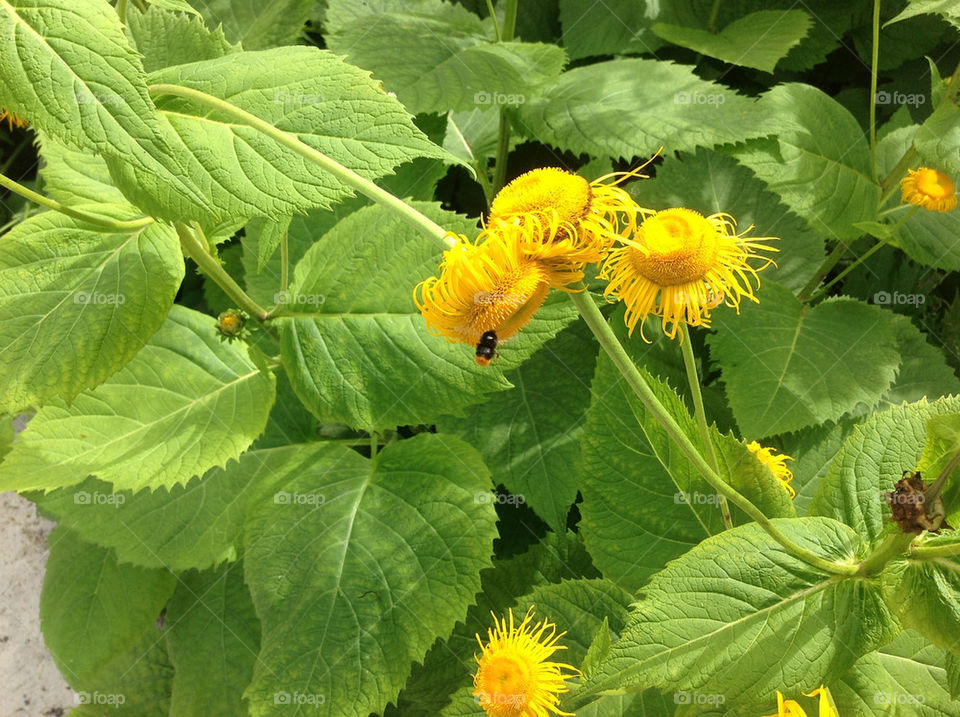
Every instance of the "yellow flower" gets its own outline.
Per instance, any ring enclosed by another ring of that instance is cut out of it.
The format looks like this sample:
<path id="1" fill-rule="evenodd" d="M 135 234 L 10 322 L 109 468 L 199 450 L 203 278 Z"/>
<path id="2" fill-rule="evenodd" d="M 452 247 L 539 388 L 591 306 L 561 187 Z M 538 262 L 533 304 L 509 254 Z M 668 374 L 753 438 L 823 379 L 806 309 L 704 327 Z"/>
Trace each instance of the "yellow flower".
<path id="1" fill-rule="evenodd" d="M 818 688 L 810 693 L 802 693 L 809 697 L 814 697 L 819 695 L 820 698 L 818 708 L 818 717 L 840 717 L 828 688 L 822 685 Z"/>
<path id="2" fill-rule="evenodd" d="M 505 186 L 493 200 L 486 224 L 490 227 L 514 224 L 524 228 L 525 250 L 532 255 L 544 258 L 560 258 L 580 264 L 600 261 L 618 237 L 629 235 L 635 229 L 638 214 L 644 212 L 619 184 L 636 175 L 638 171 L 606 175 L 592 182 L 559 168 L 539 168 L 521 175 Z"/>
<path id="3" fill-rule="evenodd" d="M 793 478 L 793 474 L 786 465 L 785 461 L 790 460 L 794 460 L 792 457 L 784 455 L 775 455 L 772 448 L 764 448 L 756 441 L 752 441 L 746 446 L 750 451 L 756 455 L 760 462 L 767 466 L 788 492 L 791 498 L 796 498 L 796 493 L 790 484 Z"/>
<path id="4" fill-rule="evenodd" d="M 913 204 L 928 210 L 944 213 L 952 210 L 957 207 L 958 202 L 953 181 L 944 174 L 934 169 L 922 167 L 916 170 L 908 170 L 908 175 L 901 180 L 902 202 Z"/>
<path id="5" fill-rule="evenodd" d="M 439 277 L 431 277 L 414 288 L 414 300 L 432 334 L 441 336 L 453 343 L 476 344 L 484 332 L 495 331 L 499 341 L 508 339 L 527 323 L 546 298 L 553 280 L 557 280 L 544 263 L 523 253 L 520 243 L 501 233 L 482 236 L 483 241 L 471 243 L 464 237 L 459 238 L 455 246 L 444 253 Z"/>
<path id="6" fill-rule="evenodd" d="M 783 694 L 777 691 L 778 710 L 776 714 L 765 716 L 768 717 L 807 717 L 806 713 L 798 703 L 794 700 L 784 699 Z"/>
<path id="7" fill-rule="evenodd" d="M 569 691 L 564 681 L 579 674 L 576 668 L 566 664 L 546 661 L 554 652 L 565 648 L 555 643 L 566 633 L 556 634 L 556 626 L 545 620 L 532 625 L 533 611 L 532 606 L 519 626 L 515 626 L 513 612 L 509 611 L 509 626 L 506 618 L 499 622 L 494 614 L 494 629 L 488 631 L 488 641 L 485 646 L 479 634 L 477 638 L 483 654 L 477 658 L 478 668 L 474 676 L 474 696 L 487 715 L 498 717 L 546 717 L 551 713 L 559 715 L 572 714 L 558 710 L 559 694 Z M 573 674 L 565 674 L 564 669 L 570 670 Z"/>
<path id="8" fill-rule="evenodd" d="M 6 121 L 10 132 L 16 127 L 21 128 L 25 128 L 28 126 L 28 122 L 15 114 L 5 109 L 0 108 L 0 122 Z"/>
<path id="9" fill-rule="evenodd" d="M 632 238 L 619 240 L 626 245 L 612 251 L 604 264 L 601 277 L 609 281 L 605 294 L 623 300 L 627 307 L 625 320 L 630 332 L 651 313 L 661 317 L 663 330 L 670 338 L 674 338 L 681 323 L 693 326 L 709 326 L 710 311 L 723 302 L 739 310 L 740 299 L 744 297 L 757 302 L 750 281 L 751 275 L 759 281 L 757 272 L 774 262 L 767 258 L 762 266 L 752 267 L 747 261 L 758 256 L 756 250 L 777 251 L 761 243 L 774 237 L 752 237 L 748 240 L 741 234 L 735 233 L 735 222 L 729 215 L 717 214 L 706 217 L 690 209 L 673 208 L 657 212 L 643 221 Z"/>

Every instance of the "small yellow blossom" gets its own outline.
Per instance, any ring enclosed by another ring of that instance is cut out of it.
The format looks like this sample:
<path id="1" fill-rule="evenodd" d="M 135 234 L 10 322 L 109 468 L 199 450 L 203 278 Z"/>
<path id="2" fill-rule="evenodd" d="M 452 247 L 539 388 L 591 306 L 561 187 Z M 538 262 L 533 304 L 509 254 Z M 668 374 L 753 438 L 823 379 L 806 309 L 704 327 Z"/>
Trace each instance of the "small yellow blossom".
<path id="1" fill-rule="evenodd" d="M 916 170 L 908 170 L 908 175 L 901 180 L 902 199 L 904 203 L 914 204 L 928 210 L 944 213 L 953 210 L 958 204 L 954 183 L 949 177 L 935 169 L 921 167 Z"/>
<path id="2" fill-rule="evenodd" d="M 773 449 L 763 447 L 756 441 L 752 441 L 746 445 L 750 451 L 756 455 L 760 462 L 767 466 L 788 492 L 791 498 L 796 498 L 796 492 L 790 484 L 793 478 L 793 474 L 786 465 L 785 461 L 794 459 L 789 456 L 780 454 L 778 455 L 773 453 Z"/>

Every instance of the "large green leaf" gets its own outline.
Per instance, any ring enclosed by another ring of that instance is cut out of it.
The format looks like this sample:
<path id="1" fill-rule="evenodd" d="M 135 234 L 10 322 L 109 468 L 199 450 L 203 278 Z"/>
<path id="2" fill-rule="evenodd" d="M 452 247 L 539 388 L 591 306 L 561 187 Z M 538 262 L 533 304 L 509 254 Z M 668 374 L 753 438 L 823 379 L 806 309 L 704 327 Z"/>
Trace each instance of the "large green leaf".
<path id="1" fill-rule="evenodd" d="M 603 575 L 633 590 L 642 587 L 650 576 L 709 536 L 724 530 L 716 494 L 624 381 L 606 354 L 600 356 L 591 388 L 592 400 L 581 440 L 582 527 L 587 545 Z M 722 435 L 710 428 L 720 463 L 720 474 L 771 515 L 794 515 L 787 492 L 764 466 L 730 435 Z M 700 445 L 700 434 L 695 421 L 671 387 L 640 368 L 654 392 L 694 445 Z M 648 347 L 639 340 L 627 340 L 621 321 L 612 322 L 639 366 Z M 738 511 L 733 512 L 736 524 L 748 519 Z"/>
<path id="2" fill-rule="evenodd" d="M 102 157 L 91 152 L 69 148 L 44 132 L 37 131 L 40 142 L 40 153 L 43 163 L 39 173 L 42 177 L 44 192 L 58 201 L 69 206 L 91 203 L 106 205 L 126 205 L 130 207 L 123 219 L 131 219 L 137 216 L 138 210 L 130 205 L 126 198 L 114 184 L 105 161 Z M 96 214 L 102 211 L 98 206 Z"/>
<path id="3" fill-rule="evenodd" d="M 217 571 L 191 572 L 182 575 L 168 606 L 166 617 L 168 628 L 167 636 L 171 660 L 176 670 L 173 685 L 171 714 L 186 717 L 231 717 L 248 713 L 246 702 L 241 695 L 251 679 L 259 647 L 260 627 L 249 592 L 243 581 L 243 570 L 238 564 Z"/>
<path id="4" fill-rule="evenodd" d="M 443 418 L 438 423 L 439 430 L 453 432 L 480 450 L 487 465 L 491 467 L 494 483 L 501 483 L 533 509 L 559 534 L 566 530 L 567 516 L 578 491 L 579 440 L 590 399 L 590 389 L 586 379 L 593 373 L 596 347 L 585 324 L 579 322 L 566 329 L 544 345 L 528 362 L 504 375 L 516 388 L 495 395 L 491 400 L 469 411 L 465 418 Z"/>
<path id="5" fill-rule="evenodd" d="M 903 558 L 890 562 L 883 574 L 884 591 L 887 601 L 904 626 L 915 630 L 923 635 L 932 643 L 956 656 L 960 656 L 960 558 L 960 540 L 955 531 L 946 531 L 943 535 L 920 541 L 914 545 L 932 548 L 941 548 L 954 552 L 953 557 L 945 557 L 926 560 Z"/>
<path id="6" fill-rule="evenodd" d="M 690 68 L 664 61 L 641 59 L 618 59 L 577 68 L 566 72 L 537 99 L 522 106 L 519 126 L 528 136 L 572 152 L 614 157 L 650 156 L 662 146 L 674 152 L 741 141 L 773 132 L 755 100 L 739 95 L 726 86 L 700 79 Z"/>
<path id="7" fill-rule="evenodd" d="M 343 447 L 322 454 L 284 486 L 292 495 L 323 496 L 312 502 L 293 499 L 285 504 L 261 506 L 252 512 L 246 531 L 245 569 L 262 628 L 262 645 L 252 684 L 247 692 L 253 715 L 311 714 L 318 702 L 335 706 L 337 715 L 366 717 L 396 697 L 409 672 L 412 660 L 420 660 L 437 637 L 447 637 L 480 588 L 479 571 L 487 565 L 496 531 L 494 509 L 475 498 L 489 487 L 489 473 L 474 450 L 455 438 L 423 435 L 388 446 L 372 462 Z M 285 705 L 276 695 L 290 696 Z"/>
<path id="8" fill-rule="evenodd" d="M 737 222 L 739 231 L 749 230 L 749 236 L 775 236 L 780 240 L 769 244 L 778 253 L 764 254 L 773 258 L 777 263 L 763 271 L 762 281 L 773 280 L 798 291 L 805 286 L 823 259 L 824 239 L 802 220 L 783 206 L 751 173 L 728 156 L 702 149 L 691 155 L 682 155 L 678 162 L 670 158 L 658 167 L 655 179 L 630 184 L 630 192 L 641 206 L 657 210 L 675 207 L 685 207 L 705 214 L 724 213 L 731 215 Z"/>
<path id="9" fill-rule="evenodd" d="M 566 59 L 563 50 L 553 44 L 510 42 L 492 42 L 492 26 L 460 6 L 437 0 L 381 0 L 371 3 L 355 0 L 331 0 L 327 18 L 327 44 L 333 51 L 344 55 L 352 63 L 369 70 L 414 113 L 523 105 L 537 87 L 555 78 L 561 71 Z"/>
<path id="10" fill-rule="evenodd" d="M 314 6 L 314 0 L 191 0 L 192 4 L 201 12 L 211 27 L 222 26 L 229 42 L 240 42 L 246 50 L 259 50 L 281 45 L 293 45 L 301 34 Z"/>
<path id="11" fill-rule="evenodd" d="M 419 280 L 437 272 L 439 250 L 434 241 L 424 237 L 396 215 L 376 205 L 348 215 L 312 246 L 295 269 L 290 289 L 290 309 L 304 314 L 304 318 L 280 319 L 281 348 L 286 370 L 299 397 L 323 421 L 346 423 L 356 428 L 375 429 L 407 424 L 430 423 L 440 414 L 463 414 L 465 406 L 481 401 L 486 393 L 510 387 L 502 372 L 518 365 L 576 315 L 571 303 L 563 296 L 547 304 L 517 338 L 501 349 L 501 358 L 488 368 L 477 367 L 471 347 L 452 344 L 429 333 L 412 299 L 413 288 Z M 473 221 L 421 201 L 412 205 L 450 231 L 474 233 Z"/>
<path id="12" fill-rule="evenodd" d="M 120 560 L 148 567 L 166 567 L 173 570 L 203 569 L 237 559 L 242 540 L 242 527 L 249 507 L 283 499 L 281 488 L 288 471 L 303 467 L 295 457 L 312 455 L 302 443 L 275 448 L 248 451 L 224 467 L 211 470 L 201 479 L 181 485 L 149 491 L 112 493 L 110 485 L 92 477 L 79 485 L 60 489 L 36 498 L 42 509 L 85 540 L 114 549 Z"/>
<path id="13" fill-rule="evenodd" d="M 596 5 L 588 5 L 578 0 L 559 0 L 559 9 L 563 45 L 571 60 L 601 55 L 654 52 L 664 43 L 649 30 L 651 20 L 649 14 L 653 8 L 632 0 L 608 0 Z"/>
<path id="14" fill-rule="evenodd" d="M 148 72 L 171 66 L 216 58 L 240 50 L 238 46 L 230 44 L 224 36 L 222 26 L 212 30 L 207 29 L 200 17 L 167 11 L 155 3 L 142 13 L 134 5 L 127 9 L 127 28 L 134 46 L 143 57 L 144 70 Z"/>
<path id="15" fill-rule="evenodd" d="M 666 41 L 732 64 L 753 68 L 772 73 L 777 63 L 787 55 L 791 48 L 799 44 L 808 33 L 813 23 L 809 14 L 801 10 L 778 11 L 774 10 L 761 10 L 744 16 L 715 33 L 696 28 L 657 23 L 650 27 L 653 32 Z"/>
<path id="16" fill-rule="evenodd" d="M 131 360 L 160 327 L 172 305 L 185 271 L 177 234 L 169 225 L 157 224 L 134 230 L 107 230 L 55 212 L 45 212 L 18 224 L 0 243 L 0 411 L 14 412 L 31 406 L 38 407 L 60 398 L 71 402 L 82 390 L 96 387 Z M 88 210 L 118 218 L 129 218 L 129 206 L 85 205 Z"/>
<path id="17" fill-rule="evenodd" d="M 368 74 L 329 52 L 310 47 L 287 47 L 264 51 L 235 53 L 214 59 L 159 70 L 148 77 L 152 84 L 173 84 L 193 88 L 222 99 L 296 136 L 299 140 L 368 179 L 382 177 L 404 161 L 423 156 L 442 158 L 448 156 L 417 129 L 401 104 L 381 90 Z M 157 101 L 170 150 L 205 193 L 213 218 L 265 216 L 278 220 L 317 207 L 328 208 L 353 193 L 340 180 L 264 134 L 221 113 L 180 98 L 161 95 Z M 169 192 L 166 184 L 132 165 L 113 162 L 110 167 L 119 184 L 139 204 L 157 215 L 178 219 L 192 210 Z"/>
<path id="18" fill-rule="evenodd" d="M 907 5 L 897 16 L 887 22 L 885 26 L 923 14 L 936 14 L 960 29 L 960 9 L 953 0 L 908 0 Z"/>
<path id="19" fill-rule="evenodd" d="M 867 540 L 875 540 L 889 523 L 890 510 L 883 498 L 883 493 L 892 491 L 894 485 L 902 476 L 903 471 L 917 469 L 926 439 L 926 422 L 929 417 L 960 411 L 960 398 L 950 397 L 931 402 L 924 400 L 909 405 L 894 407 L 872 416 L 862 424 L 855 427 L 837 454 L 810 507 L 810 514 L 830 516 L 851 526 Z"/>
<path id="20" fill-rule="evenodd" d="M 882 401 L 895 405 L 906 402 L 911 403 L 925 398 L 935 400 L 940 397 L 960 393 L 960 381 L 954 371 L 946 362 L 943 350 L 930 343 L 928 339 L 937 337 L 934 332 L 926 333 L 922 331 L 906 316 L 895 314 L 893 318 L 898 340 L 898 350 L 903 359 L 895 381 Z"/>
<path id="21" fill-rule="evenodd" d="M 718 311 L 713 318 L 717 333 L 710 338 L 712 355 L 721 367 L 729 401 L 741 430 L 749 438 L 759 438 L 837 419 L 861 404 L 874 407 L 894 381 L 901 360 L 897 349 L 897 333 L 889 312 L 847 297 L 831 298 L 812 308 L 803 305 L 788 289 L 773 282 L 765 282 L 758 293 L 759 303 L 743 303 L 739 316 L 731 311 Z"/>
<path id="22" fill-rule="evenodd" d="M 812 567 L 785 552 L 756 524 L 747 524 L 709 538 L 653 577 L 633 607 L 625 631 L 596 675 L 586 680 L 583 688 L 592 693 L 624 687 L 655 687 L 694 691 L 703 695 L 727 695 L 727 705 L 767 699 L 778 690 L 789 694 L 822 683 L 828 676 L 842 673 L 862 655 L 878 648 L 896 633 L 896 624 L 883 602 L 877 584 L 829 573 Z M 864 557 L 866 548 L 852 529 L 832 520 L 820 518 L 776 519 L 774 525 L 797 544 L 829 560 L 848 564 Z"/>
<path id="23" fill-rule="evenodd" d="M 238 456 L 262 432 L 274 399 L 274 378 L 251 361 L 241 343 L 232 345 L 218 341 L 214 318 L 175 305 L 164 324 L 132 361 L 95 390 L 82 393 L 70 406 L 56 400 L 39 411 L 0 468 L 0 490 L 50 490 L 79 483 L 92 474 L 122 490 L 174 486 Z"/>
<path id="24" fill-rule="evenodd" d="M 50 535 L 51 552 L 47 565 L 40 605 L 40 614 L 45 641 L 62 674 L 77 689 L 89 686 L 101 668 L 114 658 L 134 646 L 144 631 L 156 621 L 174 589 L 175 577 L 166 569 L 155 570 L 119 564 L 113 552 L 84 542 L 61 526 Z"/>
<path id="25" fill-rule="evenodd" d="M 871 177 L 869 146 L 857 121 L 844 107 L 820 90 L 808 85 L 790 83 L 779 85 L 762 97 L 757 108 L 763 115 L 762 125 L 766 134 L 773 134 L 776 138 L 753 142 L 732 151 L 738 160 L 753 171 L 791 209 L 809 222 L 816 231 L 835 238 L 854 238 L 863 233 L 853 224 L 875 219 L 881 190 Z"/>

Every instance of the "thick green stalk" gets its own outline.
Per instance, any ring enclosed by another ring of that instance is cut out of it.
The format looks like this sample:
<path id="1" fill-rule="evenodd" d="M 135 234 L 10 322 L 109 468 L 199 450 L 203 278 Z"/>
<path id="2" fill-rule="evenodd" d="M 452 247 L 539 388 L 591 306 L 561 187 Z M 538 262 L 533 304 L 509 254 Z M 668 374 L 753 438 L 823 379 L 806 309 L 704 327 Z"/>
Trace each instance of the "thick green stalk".
<path id="1" fill-rule="evenodd" d="M 120 231 L 136 230 L 151 225 L 155 221 L 149 217 L 126 221 L 117 221 L 94 215 L 65 206 L 54 200 L 37 193 L 23 186 L 0 173 L 0 185 L 32 202 L 85 222 L 110 229 Z"/>
<path id="2" fill-rule="evenodd" d="M 879 55 L 880 17 L 881 0 L 874 0 L 872 27 L 873 32 L 872 41 L 871 76 L 869 114 L 869 137 L 872 175 L 875 182 L 877 178 L 876 147 L 876 108 L 877 86 L 877 75 Z"/>
<path id="3" fill-rule="evenodd" d="M 698 425 L 702 443 L 706 451 L 710 467 L 718 473 L 718 464 L 715 447 L 712 440 L 705 411 L 701 389 L 701 383 L 695 357 L 692 346 L 690 334 L 685 325 L 681 325 L 681 347 L 687 378 L 694 404 L 695 415 Z M 733 527 L 732 517 L 728 502 L 724 496 L 720 495 L 718 503 L 725 526 L 729 529 Z"/>
<path id="4" fill-rule="evenodd" d="M 224 100 L 194 89 L 172 84 L 159 84 L 148 87 L 152 95 L 166 94 L 185 98 L 222 112 L 239 122 L 255 129 L 322 168 L 348 186 L 377 203 L 391 210 L 424 234 L 442 244 L 444 248 L 451 248 L 456 243 L 443 228 L 415 209 L 369 180 L 359 175 L 301 141 L 293 134 L 286 132 Z"/>
<path id="5" fill-rule="evenodd" d="M 125 25 L 126 23 L 126 16 L 128 0 L 117 0 L 116 11 L 121 23 Z"/>
<path id="6" fill-rule="evenodd" d="M 498 142 L 495 163 L 493 187 L 492 186 L 494 196 L 506 183 L 507 165 L 511 135 L 511 127 L 507 109 L 502 106 L 499 112 L 499 121 Z M 505 11 L 504 23 L 499 36 L 500 41 L 509 42 L 514 38 L 519 0 L 507 0 Z"/>
<path id="7" fill-rule="evenodd" d="M 233 301 L 236 305 L 261 322 L 265 321 L 269 316 L 268 312 L 257 304 L 236 282 L 223 268 L 217 258 L 211 255 L 207 247 L 206 241 L 198 236 L 192 228 L 179 222 L 176 227 L 184 253 L 196 263 L 203 273 L 212 279 Z"/>
<path id="8" fill-rule="evenodd" d="M 717 493 L 725 497 L 761 526 L 765 531 L 789 553 L 813 566 L 830 573 L 841 575 L 851 575 L 856 572 L 857 566 L 840 564 L 825 559 L 791 541 L 748 499 L 724 481 L 708 464 L 701 454 L 653 392 L 628 355 L 588 293 L 582 291 L 569 294 L 581 316 L 593 333 L 602 347 L 635 394 L 660 424 L 675 444 Z"/>
<path id="9" fill-rule="evenodd" d="M 929 560 L 937 558 L 944 558 L 960 556 L 960 542 L 955 544 L 932 546 L 919 546 L 911 548 L 909 552 L 909 556 L 916 559 Z"/>

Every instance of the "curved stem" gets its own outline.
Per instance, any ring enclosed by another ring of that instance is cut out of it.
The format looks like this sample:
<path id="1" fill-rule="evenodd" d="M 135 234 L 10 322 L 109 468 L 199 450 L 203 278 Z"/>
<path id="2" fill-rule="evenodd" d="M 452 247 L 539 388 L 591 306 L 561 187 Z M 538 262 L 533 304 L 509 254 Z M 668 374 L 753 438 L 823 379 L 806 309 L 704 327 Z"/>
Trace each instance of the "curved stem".
<path id="1" fill-rule="evenodd" d="M 602 347 L 636 395 L 698 472 L 717 492 L 739 508 L 760 526 L 789 553 L 809 564 L 827 572 L 840 575 L 853 575 L 857 570 L 857 566 L 840 564 L 826 559 L 796 544 L 775 527 L 773 523 L 748 499 L 723 480 L 707 463 L 701 454 L 653 392 L 628 355 L 588 293 L 581 291 L 569 294 L 573 302 Z"/>
<path id="2" fill-rule="evenodd" d="M 496 38 L 498 42 L 501 40 L 501 30 L 496 15 L 495 9 L 493 4 L 493 0 L 486 0 L 487 7 L 494 29 Z"/>
<path id="3" fill-rule="evenodd" d="M 924 560 L 960 556 L 960 543 L 934 546 L 917 546 L 909 550 L 909 557 Z"/>
<path id="4" fill-rule="evenodd" d="M 224 269 L 216 258 L 209 251 L 205 241 L 199 237 L 194 229 L 182 223 L 178 223 L 176 227 L 184 253 L 192 259 L 204 273 L 211 279 L 233 300 L 236 305 L 261 322 L 265 321 L 268 317 L 268 312 L 257 304 L 236 282 Z"/>
<path id="5" fill-rule="evenodd" d="M 712 440 L 707 420 L 702 396 L 700 379 L 688 329 L 685 325 L 680 325 L 681 334 L 680 343 L 688 382 L 693 400 L 696 420 L 699 428 L 702 443 L 706 450 L 710 468 L 719 473 L 715 447 Z M 720 494 L 718 503 L 724 524 L 728 528 L 733 528 L 733 522 L 729 504 L 724 496 Z"/>
<path id="6" fill-rule="evenodd" d="M 797 298 L 803 303 L 808 303 L 811 296 L 819 285 L 822 280 L 839 261 L 847 250 L 849 246 L 839 239 L 833 249 L 824 260 L 813 276 L 807 284 L 801 291 Z"/>
<path id="7" fill-rule="evenodd" d="M 293 134 L 282 130 L 228 102 L 195 89 L 169 84 L 158 84 L 147 87 L 152 95 L 166 94 L 185 98 L 224 113 L 241 123 L 257 130 L 333 175 L 343 183 L 377 203 L 393 211 L 425 235 L 438 241 L 446 248 L 452 248 L 455 242 L 443 228 L 415 209 L 369 180 L 361 176 L 306 144 Z"/>
<path id="8" fill-rule="evenodd" d="M 37 193 L 23 186 L 4 175 L 0 174 L 0 185 L 32 202 L 88 223 L 119 231 L 136 230 L 147 226 L 155 222 L 151 217 L 145 217 L 140 219 L 125 221 L 119 221 L 93 215 L 65 206 L 54 200 Z"/>
<path id="9" fill-rule="evenodd" d="M 876 147 L 876 110 L 877 76 L 879 53 L 880 22 L 881 0 L 874 0 L 872 24 L 872 45 L 869 117 L 869 138 L 872 174 L 875 182 L 877 178 Z"/>

